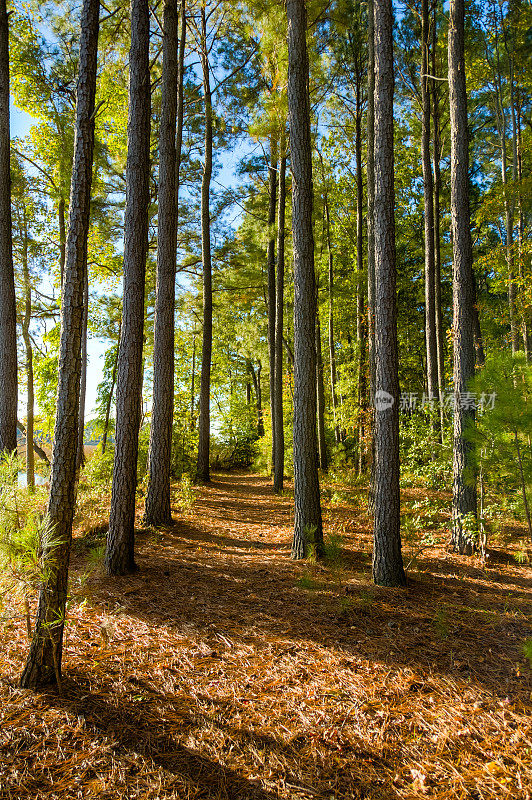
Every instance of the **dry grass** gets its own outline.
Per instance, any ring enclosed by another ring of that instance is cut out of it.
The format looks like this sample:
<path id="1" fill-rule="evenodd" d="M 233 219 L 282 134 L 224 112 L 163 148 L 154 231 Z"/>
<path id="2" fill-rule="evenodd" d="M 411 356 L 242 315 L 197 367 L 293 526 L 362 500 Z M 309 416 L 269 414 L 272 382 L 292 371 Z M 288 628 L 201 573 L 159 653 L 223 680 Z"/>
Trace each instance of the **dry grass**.
<path id="1" fill-rule="evenodd" d="M 36 694 L 16 688 L 27 647 L 21 610 L 14 609 L 3 625 L 1 652 L 0 798 L 103 798 L 228 798 L 436 798 L 445 799 L 530 798 L 532 785 L 531 672 L 520 651 L 530 632 L 532 568 L 515 563 L 505 550 L 494 554 L 489 567 L 437 550 L 424 552 L 406 590 L 379 590 L 370 583 L 370 544 L 366 514 L 351 506 L 334 505 L 326 515 L 326 530 L 343 532 L 342 556 L 325 566 L 311 566 L 289 561 L 291 500 L 272 496 L 267 479 L 247 475 L 217 476 L 211 487 L 201 489 L 193 511 L 166 531 L 142 531 L 138 537 L 138 574 L 113 580 L 95 572 L 84 585 L 82 547 L 76 548 L 72 570 L 72 603 L 66 635 L 63 698 L 54 691 Z"/>

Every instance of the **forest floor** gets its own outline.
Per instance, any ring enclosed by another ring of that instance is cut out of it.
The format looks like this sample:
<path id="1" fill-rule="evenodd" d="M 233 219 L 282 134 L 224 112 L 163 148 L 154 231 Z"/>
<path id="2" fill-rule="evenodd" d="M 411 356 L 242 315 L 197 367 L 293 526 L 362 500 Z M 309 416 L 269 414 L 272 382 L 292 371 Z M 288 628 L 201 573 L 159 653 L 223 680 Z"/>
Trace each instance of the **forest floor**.
<path id="1" fill-rule="evenodd" d="M 290 561 L 292 498 L 272 495 L 269 479 L 251 474 L 223 474 L 198 491 L 194 506 L 168 529 L 139 531 L 137 542 L 138 572 L 126 578 L 105 578 L 99 566 L 90 571 L 86 542 L 98 542 L 98 528 L 89 535 L 78 529 L 73 555 L 61 694 L 55 689 L 36 694 L 16 687 L 27 649 L 23 609 L 4 606 L 0 645 L 0 800 L 39 798 L 164 799 L 179 798 L 335 800 L 353 798 L 530 798 L 532 794 L 532 673 L 521 648 L 531 634 L 532 574 L 530 563 L 518 563 L 511 530 L 483 566 L 478 558 L 459 557 L 440 547 L 422 552 L 410 571 L 406 590 L 381 589 L 371 585 L 371 536 L 365 505 L 341 486 L 325 506 L 325 527 L 329 543 L 329 561 L 320 565 Z M 442 499 L 445 493 L 406 489 L 406 500 L 428 495 Z"/>

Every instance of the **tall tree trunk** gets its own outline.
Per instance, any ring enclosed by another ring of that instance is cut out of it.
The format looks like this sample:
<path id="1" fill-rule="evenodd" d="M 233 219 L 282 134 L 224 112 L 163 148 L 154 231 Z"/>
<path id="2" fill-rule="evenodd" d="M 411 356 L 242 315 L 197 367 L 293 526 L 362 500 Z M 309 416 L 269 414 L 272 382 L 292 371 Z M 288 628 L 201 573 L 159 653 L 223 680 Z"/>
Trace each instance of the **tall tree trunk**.
<path id="1" fill-rule="evenodd" d="M 375 56 L 375 115 L 374 162 L 375 196 L 374 200 L 375 220 L 375 358 L 376 364 L 375 387 L 375 493 L 374 528 L 373 579 L 376 584 L 390 586 L 402 586 L 406 582 L 401 552 L 399 470 L 399 394 L 396 293 L 396 262 L 394 206 L 394 151 L 393 108 L 394 81 L 393 62 L 393 13 L 391 0 L 375 0 L 374 10 Z"/>
<path id="2" fill-rule="evenodd" d="M 357 240 L 356 256 L 357 278 L 357 333 L 358 355 L 358 399 L 359 411 L 358 436 L 358 474 L 363 472 L 365 461 L 364 444 L 364 434 L 367 399 L 367 392 L 365 364 L 367 345 L 366 326 L 364 316 L 364 303 L 365 295 L 363 281 L 364 266 L 363 259 L 363 207 L 364 203 L 363 190 L 362 157 L 362 116 L 363 112 L 362 97 L 362 70 L 357 59 L 356 84 L 355 146 L 356 170 L 356 188 Z"/>
<path id="3" fill-rule="evenodd" d="M 191 381 L 190 409 L 190 429 L 193 430 L 195 429 L 195 387 L 196 365 L 196 333 L 194 333 L 193 338 L 192 370 Z"/>
<path id="4" fill-rule="evenodd" d="M 323 538 L 317 456 L 315 373 L 316 369 L 315 340 L 316 310 L 316 289 L 314 267 L 314 248 L 312 224 L 313 197 L 312 190 L 312 158 L 310 129 L 309 71 L 306 37 L 306 9 L 304 0 L 287 0 L 288 38 L 288 100 L 291 166 L 293 179 L 292 210 L 294 277 L 294 491 L 295 508 L 292 558 L 303 558 L 313 553 L 319 558 L 323 553 Z"/>
<path id="5" fill-rule="evenodd" d="M 328 462 L 325 429 L 325 397 L 324 388 L 323 365 L 320 318 L 319 320 L 319 305 L 317 302 L 316 317 L 316 331 L 315 335 L 316 349 L 316 381 L 317 403 L 317 427 L 318 445 L 319 463 L 320 469 L 326 472 L 328 467 Z"/>
<path id="6" fill-rule="evenodd" d="M 274 412 L 276 433 L 274 455 L 274 492 L 279 493 L 283 491 L 284 477 L 284 464 L 285 452 L 283 402 L 283 338 L 284 316 L 284 282 L 285 260 L 285 217 L 286 195 L 286 149 L 285 135 L 283 131 L 280 144 L 279 181 L 277 248 L 276 296 L 275 331 L 275 360 L 274 391 L 275 407 Z"/>
<path id="7" fill-rule="evenodd" d="M 467 430 L 474 423 L 475 411 L 459 401 L 475 372 L 474 323 L 474 291 L 472 261 L 472 246 L 470 229 L 468 127 L 464 48 L 464 0 L 451 0 L 449 18 L 448 55 L 450 102 L 451 146 L 451 214 L 453 242 L 453 323 L 454 345 L 453 374 L 455 397 L 453 447 L 453 545 L 461 553 L 471 554 L 472 550 L 463 516 L 470 514 L 476 515 L 476 488 L 468 477 L 467 472 L 472 453 L 472 445 L 467 436 Z"/>
<path id="8" fill-rule="evenodd" d="M 433 202 L 434 234 L 434 292 L 436 340 L 438 379 L 438 388 L 440 403 L 443 396 L 445 381 L 445 345 L 443 331 L 443 320 L 441 294 L 441 245 L 440 222 L 440 206 L 441 174 L 440 169 L 441 149 L 439 95 L 436 55 L 437 37 L 437 20 L 438 4 L 437 1 L 434 5 L 432 54 L 432 73 L 434 77 L 432 94 L 433 132 L 433 163 L 434 175 L 433 186 L 434 198 Z"/>
<path id="9" fill-rule="evenodd" d="M 0 381 L 0 458 L 3 452 L 15 452 L 17 447 L 17 410 L 18 390 L 17 357 L 16 306 L 12 249 L 11 186 L 10 165 L 9 68 L 9 26 L 5 0 L 0 0 L 0 184 L 3 188 L 0 192 Z"/>
<path id="10" fill-rule="evenodd" d="M 368 511 L 370 515 L 374 515 L 375 497 L 375 412 L 374 403 L 376 374 L 375 351 L 375 225 L 374 217 L 375 209 L 375 171 L 374 152 L 375 144 L 374 140 L 375 108 L 374 104 L 375 82 L 374 0 L 368 0 L 368 71 L 367 138 L 367 225 L 368 245 L 367 266 L 368 276 L 367 280 L 368 312 L 368 359 L 370 414 L 370 445 L 369 449 L 370 463 L 370 477 L 368 495 Z"/>
<path id="11" fill-rule="evenodd" d="M 435 281 L 433 179 L 430 148 L 431 130 L 431 117 L 429 65 L 430 47 L 429 0 L 421 0 L 421 47 L 422 51 L 421 74 L 422 122 L 422 136 L 421 149 L 424 192 L 424 239 L 425 261 L 425 327 L 427 388 L 430 399 L 439 400 L 437 345 L 435 306 Z"/>
<path id="12" fill-rule="evenodd" d="M 25 349 L 27 388 L 27 399 L 26 452 L 26 473 L 28 490 L 33 493 L 35 489 L 35 464 L 33 443 L 34 435 L 34 384 L 33 361 L 33 349 L 29 331 L 31 320 L 31 285 L 28 258 L 28 234 L 26 209 L 24 205 L 23 214 L 23 228 L 22 232 L 23 240 L 22 261 L 25 303 L 24 316 L 22 322 L 22 333 Z"/>
<path id="13" fill-rule="evenodd" d="M 268 234 L 267 257 L 267 281 L 268 303 L 268 342 L 269 364 L 270 411 L 272 431 L 272 473 L 274 470 L 275 454 L 277 434 L 275 424 L 275 333 L 276 299 L 275 252 L 275 230 L 277 183 L 277 143 L 272 135 L 271 140 L 270 154 L 268 208 Z"/>
<path id="14" fill-rule="evenodd" d="M 148 243 L 148 225 L 150 158 L 150 126 L 151 106 L 149 60 L 149 8 L 147 0 L 131 0 L 131 31 L 128 126 L 128 148 L 126 170 L 126 199 L 124 249 L 123 308 L 117 382 L 116 419 L 116 437 L 110 520 L 105 559 L 108 574 L 125 574 L 135 570 L 134 545 L 135 502 L 137 479 L 138 440 L 140 427 L 143 359 L 145 274 Z"/>
<path id="15" fill-rule="evenodd" d="M 176 137 L 178 82 L 178 19 L 177 0 L 165 0 L 163 20 L 163 53 L 161 115 L 159 142 L 160 163 L 159 168 L 157 260 L 153 368 L 153 400 L 149 450 L 149 479 L 145 505 L 144 522 L 148 525 L 165 525 L 171 523 L 170 477 L 171 463 L 174 393 L 174 331 L 176 258 L 177 244 L 176 171 Z"/>
<path id="16" fill-rule="evenodd" d="M 209 461 L 210 445 L 210 390 L 212 351 L 212 276 L 210 222 L 210 185 L 212 174 L 213 129 L 212 124 L 212 102 L 210 84 L 210 71 L 207 48 L 207 36 L 205 6 L 203 5 L 201 11 L 201 57 L 203 76 L 205 115 L 205 158 L 201 194 L 201 220 L 203 279 L 203 330 L 200 393 L 198 457 L 197 468 L 197 480 L 207 483 L 210 479 Z"/>
<path id="17" fill-rule="evenodd" d="M 337 444 L 341 442 L 341 435 L 338 417 L 338 400 L 336 388 L 337 380 L 336 354 L 335 349 L 334 324 L 334 266 L 331 236 L 330 215 L 327 192 L 324 193 L 324 202 L 326 222 L 327 249 L 328 255 L 328 284 L 329 304 L 328 327 L 328 340 L 330 371 L 331 385 L 331 399 L 332 405 L 335 436 L 335 440 Z"/>
<path id="18" fill-rule="evenodd" d="M 84 447 L 85 423 L 86 389 L 87 385 L 88 343 L 89 288 L 88 274 L 88 269 L 86 270 L 83 303 L 83 317 L 82 336 L 80 394 L 80 401 L 78 423 L 78 440 L 76 466 L 78 473 L 85 462 Z"/>
<path id="19" fill-rule="evenodd" d="M 49 522 L 45 539 L 41 542 L 44 577 L 40 590 L 37 616 L 30 649 L 20 682 L 23 688 L 35 688 L 60 680 L 70 550 L 75 499 L 75 485 L 83 312 L 83 297 L 87 264 L 87 244 L 94 143 L 94 119 L 99 21 L 99 0 L 84 0 L 82 11 L 74 152 L 70 200 L 65 278 L 62 295 L 61 328 L 57 405 L 54 435 L 53 458 L 48 514 Z"/>
<path id="20" fill-rule="evenodd" d="M 518 246 L 519 274 L 522 282 L 526 276 L 526 271 L 524 263 L 524 216 L 522 183 L 523 179 L 522 162 L 522 143 L 521 120 L 522 107 L 521 102 L 520 91 L 518 88 L 516 104 L 517 128 L 517 169 L 518 191 Z M 522 333 L 524 350 L 528 364 L 532 363 L 532 319 L 531 310 L 529 305 L 525 305 L 523 310 L 522 325 Z"/>

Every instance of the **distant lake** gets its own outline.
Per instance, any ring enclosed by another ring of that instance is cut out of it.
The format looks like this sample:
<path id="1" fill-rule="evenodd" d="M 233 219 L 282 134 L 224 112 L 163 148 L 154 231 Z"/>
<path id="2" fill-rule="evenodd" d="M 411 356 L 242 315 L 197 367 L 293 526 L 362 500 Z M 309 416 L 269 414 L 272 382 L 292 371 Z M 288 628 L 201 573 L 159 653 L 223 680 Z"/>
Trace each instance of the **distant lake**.
<path id="1" fill-rule="evenodd" d="M 18 472 L 18 484 L 21 486 L 27 486 L 27 472 Z M 47 484 L 47 478 L 35 473 L 35 484 L 39 486 Z"/>

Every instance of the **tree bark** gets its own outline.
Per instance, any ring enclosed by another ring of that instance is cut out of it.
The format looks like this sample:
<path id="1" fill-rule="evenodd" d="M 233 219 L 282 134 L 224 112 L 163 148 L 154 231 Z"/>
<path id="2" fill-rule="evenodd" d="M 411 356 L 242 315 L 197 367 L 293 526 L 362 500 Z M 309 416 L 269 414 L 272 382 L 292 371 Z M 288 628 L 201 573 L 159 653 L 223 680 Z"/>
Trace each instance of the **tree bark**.
<path id="1" fill-rule="evenodd" d="M 365 296 L 363 278 L 364 269 L 363 256 L 363 207 L 364 203 L 363 190 L 362 157 L 362 72 L 357 58 L 356 88 L 355 145 L 356 173 L 356 190 L 357 238 L 356 258 L 357 278 L 357 333 L 358 355 L 358 398 L 359 412 L 358 435 L 358 473 L 362 474 L 366 460 L 364 436 L 365 428 L 367 383 L 365 368 L 365 362 L 367 346 L 367 328 L 364 317 L 364 302 Z"/>
<path id="2" fill-rule="evenodd" d="M 328 462 L 325 429 L 325 397 L 324 388 L 323 365 L 320 318 L 319 320 L 319 306 L 317 303 L 316 318 L 316 380 L 317 402 L 317 429 L 318 443 L 319 465 L 321 470 L 326 472 L 328 468 Z"/>
<path id="3" fill-rule="evenodd" d="M 210 185 L 212 174 L 213 145 L 212 102 L 210 83 L 210 69 L 207 48 L 207 36 L 205 6 L 201 8 L 201 57 L 203 77 L 205 122 L 205 156 L 201 195 L 201 220 L 203 279 L 203 329 L 201 375 L 200 382 L 199 432 L 197 471 L 197 481 L 209 482 L 210 478 L 209 456 L 210 450 L 210 389 L 212 354 L 212 275 L 210 221 Z"/>
<path id="4" fill-rule="evenodd" d="M 102 436 L 102 454 L 105 453 L 107 442 L 111 410 L 112 402 L 116 381 L 119 351 L 119 346 L 117 343 L 115 359 L 113 366 L 111 380 L 111 385 L 107 402 L 103 433 Z M 120 327 L 118 338 L 120 341 L 121 329 Z"/>
<path id="5" fill-rule="evenodd" d="M 312 224 L 313 202 L 309 86 L 309 69 L 306 39 L 306 9 L 304 0 L 287 0 L 288 38 L 288 100 L 291 166 L 293 179 L 292 204 L 294 287 L 294 492 L 295 507 L 292 557 L 297 559 L 313 555 L 320 557 L 323 553 L 323 538 L 317 458 L 316 403 L 315 377 L 316 371 L 315 338 L 316 312 L 316 288 L 314 268 L 314 248 Z"/>
<path id="6" fill-rule="evenodd" d="M 174 391 L 174 331 L 176 258 L 177 248 L 176 138 L 178 85 L 178 19 L 177 0 L 165 0 L 163 20 L 163 51 L 161 117 L 159 139 L 160 162 L 159 167 L 157 253 L 156 291 L 153 366 L 153 400 L 149 450 L 149 479 L 145 505 L 144 524 L 156 526 L 171 524 L 170 476 L 171 467 Z"/>
<path id="7" fill-rule="evenodd" d="M 375 493 L 373 569 L 373 579 L 376 584 L 388 586 L 402 586 L 406 582 L 401 552 L 399 470 L 399 394 L 396 293 L 396 267 L 394 201 L 394 146 L 393 113 L 394 77 L 393 66 L 393 13 L 391 0 L 374 0 L 375 64 L 374 176 L 375 184 L 374 210 L 375 214 L 375 364 Z"/>
<path id="8" fill-rule="evenodd" d="M 441 294 L 441 250 L 440 211 L 441 174 L 440 169 L 441 149 L 439 93 L 436 57 L 437 33 L 437 19 L 438 3 L 434 3 L 432 58 L 432 73 L 434 77 L 432 93 L 433 133 L 433 167 L 434 173 L 433 188 L 434 198 L 433 202 L 434 228 L 434 292 L 437 362 L 438 368 L 438 386 L 440 402 L 443 395 L 445 383 L 445 345 L 443 331 L 443 320 Z"/>
<path id="9" fill-rule="evenodd" d="M 331 386 L 331 399 L 332 405 L 335 436 L 335 440 L 337 444 L 341 442 L 341 435 L 338 417 L 338 399 L 336 390 L 337 376 L 335 344 L 334 329 L 334 267 L 333 254 L 330 225 L 330 215 L 327 192 L 324 193 L 324 203 L 326 219 L 327 253 L 328 251 L 328 284 L 329 304 L 328 327 L 328 340 Z"/>
<path id="10" fill-rule="evenodd" d="M 25 349 L 25 361 L 27 385 L 27 399 L 26 454 L 26 473 L 28 490 L 33 493 L 35 489 L 35 464 L 33 443 L 34 435 L 34 384 L 33 361 L 33 349 L 29 331 L 31 320 L 31 285 L 28 258 L 28 234 L 26 208 L 24 205 L 23 214 L 23 228 L 22 233 L 23 239 L 22 262 L 25 302 L 24 315 L 21 328 Z"/>
<path id="11" fill-rule="evenodd" d="M 275 424 L 275 330 L 276 304 L 275 248 L 275 229 L 277 194 L 277 144 L 272 135 L 271 142 L 270 155 L 268 205 L 268 234 L 267 257 L 267 284 L 268 306 L 268 341 L 269 363 L 270 412 L 272 432 L 272 472 L 274 471 L 275 455 L 277 435 Z"/>
<path id="12" fill-rule="evenodd" d="M 429 69 L 430 43 L 429 0 L 421 0 L 421 47 L 422 51 L 421 70 L 422 130 L 421 154 L 424 190 L 424 239 L 425 261 L 425 323 L 427 387 L 429 398 L 439 400 L 437 344 L 436 324 L 434 230 L 434 191 L 430 149 L 431 131 L 431 103 Z"/>
<path id="13" fill-rule="evenodd" d="M 258 366 L 256 371 L 253 365 L 253 362 L 249 358 L 248 363 L 252 378 L 256 401 L 257 417 L 257 434 L 260 439 L 265 435 L 264 427 L 262 405 L 262 397 L 261 378 L 262 364 L 259 358 L 258 362 Z"/>
<path id="14" fill-rule="evenodd" d="M 88 268 L 85 275 L 85 281 L 83 301 L 83 324 L 82 329 L 81 370 L 79 411 L 78 426 L 78 439 L 76 465 L 78 474 L 85 462 L 84 445 L 85 415 L 87 376 L 88 355 L 87 348 L 89 301 L 89 291 Z"/>
<path id="15" fill-rule="evenodd" d="M 284 132 L 281 138 L 281 149 L 279 167 L 279 188 L 278 209 L 276 294 L 275 337 L 274 409 L 275 427 L 276 432 L 273 464 L 274 470 L 274 492 L 278 493 L 283 492 L 285 447 L 284 433 L 283 396 L 283 338 L 284 316 L 284 282 L 285 260 L 285 218 L 286 196 L 286 166 L 285 137 Z"/>
<path id="16" fill-rule="evenodd" d="M 470 227 L 468 129 L 464 47 L 464 0 L 451 0 L 449 16 L 448 58 L 450 102 L 451 146 L 451 216 L 453 243 L 453 327 L 454 345 L 453 374 L 455 398 L 453 446 L 453 545 L 461 553 L 470 554 L 473 550 L 463 522 L 465 514 L 476 514 L 476 487 L 466 476 L 473 449 L 471 442 L 467 438 L 467 430 L 474 422 L 475 416 L 474 409 L 461 402 L 462 393 L 466 391 L 475 369 L 474 324 L 474 291 L 472 261 L 472 247 Z"/>
<path id="17" fill-rule="evenodd" d="M 60 196 L 58 204 L 58 215 L 59 237 L 60 259 L 60 284 L 62 289 L 64 281 L 64 275 L 66 256 L 66 236 L 65 213 L 65 200 L 63 196 Z"/>
<path id="18" fill-rule="evenodd" d="M 36 621 L 27 661 L 20 681 L 22 688 L 36 688 L 49 683 L 60 681 L 69 560 L 75 499 L 75 485 L 83 312 L 83 297 L 87 264 L 87 244 L 94 144 L 94 119 L 99 21 L 99 0 L 84 0 L 82 11 L 74 152 L 70 200 L 65 278 L 62 296 L 61 330 L 57 406 L 54 436 L 52 474 L 48 511 L 49 525 L 42 545 L 44 576 L 40 590 Z"/>
<path id="19" fill-rule="evenodd" d="M 9 24 L 5 0 L 0 0 L 0 184 L 2 188 L 0 192 L 0 382 L 0 458 L 3 453 L 15 452 L 17 448 L 17 410 L 18 390 L 17 357 L 16 306 L 12 246 L 11 185 L 10 163 L 9 70 Z"/>
<path id="20" fill-rule="evenodd" d="M 125 574 L 135 570 L 134 547 L 135 500 L 137 481 L 138 438 L 140 425 L 143 359 L 145 274 L 148 243 L 148 225 L 150 158 L 150 126 L 151 106 L 149 60 L 149 8 L 147 0 L 131 0 L 131 31 L 128 126 L 128 148 L 126 168 L 126 200 L 124 246 L 123 311 L 118 365 L 116 411 L 116 436 L 110 520 L 105 559 L 106 570 L 110 574 Z"/>
<path id="21" fill-rule="evenodd" d="M 375 353 L 375 225 L 374 217 L 375 209 L 375 188 L 374 135 L 375 113 L 374 101 L 375 87 L 374 20 L 374 0 L 368 0 L 368 71 L 367 138 L 367 229 L 368 243 L 367 266 L 368 275 L 367 280 L 368 312 L 368 360 L 370 415 L 370 443 L 369 450 L 370 466 L 370 476 L 368 494 L 368 511 L 370 516 L 374 514 L 375 496 L 375 412 L 374 403 L 376 374 Z"/>

